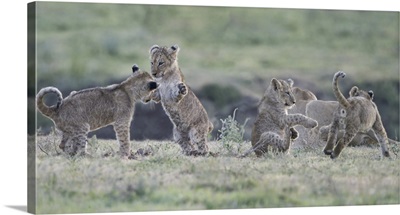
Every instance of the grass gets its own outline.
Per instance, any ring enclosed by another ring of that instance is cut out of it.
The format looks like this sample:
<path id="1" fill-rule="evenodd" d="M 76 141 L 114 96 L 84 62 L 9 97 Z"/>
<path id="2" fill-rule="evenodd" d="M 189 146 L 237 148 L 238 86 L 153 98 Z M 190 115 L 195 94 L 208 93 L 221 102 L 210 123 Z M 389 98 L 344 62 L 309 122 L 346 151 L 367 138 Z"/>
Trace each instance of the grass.
<path id="1" fill-rule="evenodd" d="M 399 157 L 392 153 L 392 159 L 380 159 L 379 148 L 369 147 L 346 148 L 338 159 L 333 161 L 322 153 L 322 149 L 316 148 L 292 149 L 291 155 L 267 155 L 259 159 L 252 155 L 243 159 L 238 158 L 219 141 L 213 141 L 209 143 L 211 151 L 220 153 L 215 157 L 189 157 L 181 154 L 179 146 L 169 141 L 132 141 L 132 152 L 142 149 L 152 152 L 146 156 L 138 155 L 135 160 L 121 160 L 115 156 L 106 157 L 102 156 L 109 152 L 114 153 L 118 148 L 117 140 L 104 140 L 93 137 L 89 140 L 89 148 L 92 158 L 71 158 L 57 152 L 56 147 L 60 137 L 54 133 L 48 136 L 38 136 L 37 144 L 42 148 L 37 150 L 37 213 L 113 212 L 132 211 L 177 210 L 290 207 L 399 204 Z M 250 143 L 244 142 L 237 151 L 243 152 L 250 148 Z M 398 145 L 394 146 L 398 150 Z"/>

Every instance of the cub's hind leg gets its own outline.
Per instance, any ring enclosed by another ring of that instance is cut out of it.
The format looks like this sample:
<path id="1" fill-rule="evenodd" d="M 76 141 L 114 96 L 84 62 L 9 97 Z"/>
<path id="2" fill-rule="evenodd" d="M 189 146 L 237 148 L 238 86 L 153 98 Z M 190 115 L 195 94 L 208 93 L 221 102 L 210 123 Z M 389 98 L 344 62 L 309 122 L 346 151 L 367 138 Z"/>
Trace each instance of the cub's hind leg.
<path id="1" fill-rule="evenodd" d="M 70 138 L 72 135 L 66 132 L 63 132 L 61 142 L 59 146 L 60 149 L 65 152 L 65 149 L 66 145 L 70 139 Z"/>
<path id="2" fill-rule="evenodd" d="M 334 147 L 336 143 L 339 130 L 339 120 L 334 119 L 330 126 L 324 128 L 322 131 L 329 129 L 328 137 L 327 138 L 327 142 L 325 147 L 323 150 L 323 152 L 327 155 L 331 155 Z"/>
<path id="3" fill-rule="evenodd" d="M 86 150 L 87 146 L 87 135 L 89 131 L 89 127 L 90 128 L 88 124 L 83 124 L 85 125 L 73 125 L 65 126 L 63 130 L 63 135 L 60 146 L 59 147 L 64 150 L 63 151 L 71 156 L 79 155 L 80 156 L 86 155 L 88 154 Z"/>
<path id="4" fill-rule="evenodd" d="M 192 145 L 197 145 L 198 149 L 197 151 L 197 155 L 199 155 L 203 156 L 207 154 L 209 150 L 207 144 L 207 132 L 203 132 L 206 131 L 208 131 L 208 129 L 202 129 L 202 131 L 198 131 L 201 129 L 195 129 L 193 127 L 189 133 L 190 141 L 194 144 Z"/>
<path id="5" fill-rule="evenodd" d="M 186 155 L 193 155 L 197 153 L 194 146 L 191 142 L 188 134 L 183 132 L 178 131 L 178 130 L 174 125 L 173 131 L 174 141 L 179 144 L 182 149 L 183 154 Z"/>
<path id="6" fill-rule="evenodd" d="M 265 132 L 263 133 L 262 133 L 258 142 L 254 145 L 253 149 L 256 154 L 258 157 L 262 155 L 263 154 L 268 152 L 268 146 L 274 147 L 275 148 L 279 146 L 279 145 L 283 143 L 283 139 L 277 134 L 273 132 Z"/>
<path id="7" fill-rule="evenodd" d="M 390 157 L 390 155 L 387 144 L 388 140 L 387 135 L 380 118 L 377 117 L 377 119 L 372 128 L 380 145 L 382 154 L 385 157 Z M 371 129 L 370 133 L 372 131 Z"/>
<path id="8" fill-rule="evenodd" d="M 242 155 L 239 157 L 245 157 L 252 153 L 253 152 L 255 152 L 256 156 L 259 157 L 268 152 L 269 139 L 271 139 L 271 137 L 279 138 L 279 135 L 275 134 L 277 133 L 269 132 L 266 132 L 262 133 L 258 141 L 254 144 L 253 144 L 252 148 L 247 151 Z"/>
<path id="9" fill-rule="evenodd" d="M 324 141 L 327 141 L 328 139 L 330 128 L 331 128 L 330 125 L 328 125 L 320 127 L 319 132 L 319 138 Z"/>
<path id="10" fill-rule="evenodd" d="M 76 155 L 80 156 L 87 155 L 86 149 L 87 143 L 87 133 L 74 133 L 76 134 L 72 134 L 72 136 L 67 139 L 66 140 L 64 144 L 64 152 L 65 152 L 71 156 L 75 156 Z"/>
<path id="11" fill-rule="evenodd" d="M 259 141 L 253 145 L 253 147 L 244 153 L 241 157 L 245 157 L 250 154 L 250 153 L 255 152 L 256 156 L 259 157 L 268 152 L 268 146 L 270 146 L 279 151 L 283 151 L 284 152 L 288 150 L 290 146 L 290 137 L 284 138 L 287 140 L 285 141 L 276 133 L 272 132 L 268 131 L 270 132 L 265 132 L 261 134 Z M 289 140 L 289 146 L 287 143 Z M 290 133 L 289 136 L 291 135 Z"/>
<path id="12" fill-rule="evenodd" d="M 344 136 L 339 140 L 333 151 L 330 156 L 333 159 L 337 158 L 340 154 L 343 149 L 351 142 L 356 135 L 358 131 L 358 128 L 353 125 L 348 125 L 346 128 Z"/>

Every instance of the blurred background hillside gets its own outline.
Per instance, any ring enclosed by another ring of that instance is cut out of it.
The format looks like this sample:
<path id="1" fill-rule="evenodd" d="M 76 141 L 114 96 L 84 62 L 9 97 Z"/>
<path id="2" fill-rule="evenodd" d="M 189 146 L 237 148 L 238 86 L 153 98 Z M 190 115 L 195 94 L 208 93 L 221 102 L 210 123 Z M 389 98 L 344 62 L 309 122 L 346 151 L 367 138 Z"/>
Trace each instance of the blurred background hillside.
<path id="1" fill-rule="evenodd" d="M 271 78 L 292 78 L 297 86 L 311 90 L 322 100 L 335 100 L 332 91 L 331 82 L 333 74 L 339 70 L 345 71 L 348 77 L 340 82 L 342 92 L 347 95 L 350 88 L 354 85 L 366 90 L 373 90 L 375 94 L 374 100 L 378 106 L 389 136 L 394 139 L 398 138 L 399 128 L 399 13 L 392 12 L 282 9 L 252 8 L 203 7 L 143 5 L 125 4 L 65 3 L 38 2 L 36 11 L 37 43 L 37 90 L 50 85 L 61 89 L 65 98 L 71 91 L 96 86 L 104 86 L 122 81 L 131 74 L 131 67 L 135 62 L 143 70 L 150 71 L 148 49 L 155 44 L 166 46 L 176 44 L 180 45 L 179 63 L 187 83 L 196 93 L 206 108 L 215 128 L 212 139 L 216 138 L 217 132 L 221 127 L 221 118 L 225 118 L 238 108 L 236 115 L 238 121 L 242 123 L 249 117 L 245 138 L 249 138 L 252 124 L 257 113 L 256 106 Z M 131 138 L 139 140 L 172 138 L 172 128 L 169 120 L 159 104 L 142 105 L 138 104 L 132 126 Z M 37 128 L 44 132 L 49 132 L 52 122 L 38 113 L 38 123 Z M 108 127 L 93 133 L 100 138 L 115 138 L 112 128 Z M 28 88 L 29 102 L 34 103 L 35 86 L 31 84 Z M 52 103 L 51 96 L 47 103 Z"/>

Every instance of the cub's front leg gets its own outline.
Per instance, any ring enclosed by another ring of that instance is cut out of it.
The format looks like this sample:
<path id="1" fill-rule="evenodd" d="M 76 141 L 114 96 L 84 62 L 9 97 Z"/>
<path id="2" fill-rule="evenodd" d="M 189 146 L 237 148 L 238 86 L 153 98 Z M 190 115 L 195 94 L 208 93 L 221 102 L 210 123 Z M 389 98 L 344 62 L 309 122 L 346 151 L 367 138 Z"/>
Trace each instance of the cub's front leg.
<path id="1" fill-rule="evenodd" d="M 130 155 L 130 120 L 127 120 L 127 118 L 122 118 L 124 119 L 117 120 L 114 124 L 114 131 L 116 132 L 116 136 L 118 141 L 120 145 L 119 153 L 121 157 L 121 158 L 128 159 Z"/>
<path id="2" fill-rule="evenodd" d="M 304 115 L 300 114 L 289 114 L 284 118 L 286 126 L 292 127 L 296 125 L 301 125 L 305 127 L 306 128 L 314 128 L 318 126 L 318 122 L 315 120 Z"/>
<path id="3" fill-rule="evenodd" d="M 299 137 L 299 133 L 298 132 L 294 127 L 290 127 L 290 138 L 291 140 L 295 140 Z"/>
<path id="4" fill-rule="evenodd" d="M 174 91 L 174 98 L 175 102 L 179 102 L 186 94 L 187 96 L 188 91 L 187 86 L 183 83 L 181 82 L 177 84 Z"/>
<path id="5" fill-rule="evenodd" d="M 153 100 L 155 103 L 159 103 L 161 100 L 161 96 L 159 90 L 160 89 L 155 89 L 157 90 L 154 90 L 150 97 L 152 101 Z"/>

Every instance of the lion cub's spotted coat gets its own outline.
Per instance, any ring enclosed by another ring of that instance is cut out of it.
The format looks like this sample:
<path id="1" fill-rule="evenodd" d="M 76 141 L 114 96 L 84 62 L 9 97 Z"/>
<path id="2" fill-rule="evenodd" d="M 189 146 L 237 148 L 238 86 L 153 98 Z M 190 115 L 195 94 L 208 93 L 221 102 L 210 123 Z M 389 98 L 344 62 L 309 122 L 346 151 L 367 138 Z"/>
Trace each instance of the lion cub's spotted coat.
<path id="1" fill-rule="evenodd" d="M 60 148 L 67 153 L 71 155 L 86 155 L 87 135 L 89 131 L 95 130 L 110 124 L 113 124 L 116 135 L 120 145 L 120 155 L 126 159 L 130 154 L 129 132 L 136 101 L 139 100 L 146 102 L 150 101 L 151 95 L 158 86 L 147 72 L 140 71 L 136 64 L 132 67 L 133 75 L 121 83 L 112 85 L 105 87 L 99 87 L 81 90 L 82 91 L 73 91 L 70 95 L 63 99 L 60 91 L 54 87 L 47 87 L 40 90 L 36 97 L 38 110 L 53 121 L 55 125 L 62 133 L 62 138 Z M 43 99 L 47 93 L 56 93 L 58 97 L 58 104 L 50 107 L 44 104 Z"/>
<path id="2" fill-rule="evenodd" d="M 373 93 L 369 92 L 369 98 L 364 91 L 360 91 L 355 86 L 350 93 L 355 95 L 346 99 L 338 88 L 338 78 L 340 77 L 344 78 L 346 74 L 340 70 L 333 76 L 333 91 L 339 103 L 339 107 L 336 114 L 334 114 L 334 119 L 330 128 L 327 143 L 323 151 L 333 159 L 339 156 L 344 147 L 346 147 L 358 133 L 362 133 L 366 134 L 379 143 L 381 147 L 382 156 L 390 157 L 387 145 L 388 140 L 386 132 L 383 126 L 379 112 L 375 104 L 372 100 Z M 340 127 L 343 127 L 344 131 L 343 137 L 336 141 Z M 357 95 L 363 92 L 363 96 Z"/>
<path id="3" fill-rule="evenodd" d="M 338 101 L 319 101 L 319 103 L 310 103 L 310 105 L 307 105 L 307 109 L 309 116 L 315 119 L 319 122 L 319 136 L 322 141 L 327 141 L 329 133 L 331 126 L 338 126 L 338 132 L 337 137 L 338 139 L 342 138 L 344 134 L 345 124 L 345 119 L 347 114 L 345 110 L 340 107 Z M 366 91 L 358 89 L 355 85 L 349 92 L 349 97 L 360 96 L 372 101 L 374 95 L 373 91 L 366 92 Z M 358 133 L 348 145 L 357 145 L 361 144 L 365 142 L 377 143 L 368 136 L 362 133 Z"/>
<path id="4" fill-rule="evenodd" d="M 254 151 L 258 157 L 267 152 L 268 150 L 268 146 L 270 146 L 275 150 L 282 152 L 289 152 L 291 141 L 298 137 L 298 132 L 292 127 L 296 125 L 301 125 L 307 128 L 313 128 L 317 126 L 317 122 L 316 121 L 301 114 L 288 114 L 287 110 L 295 104 L 295 98 L 292 91 L 293 81 L 289 79 L 289 81 L 279 80 L 273 78 L 263 97 L 259 105 L 259 113 L 255 121 L 251 138 L 252 148 L 241 156 L 245 156 Z"/>
<path id="5" fill-rule="evenodd" d="M 178 65 L 177 56 L 180 48 L 176 45 L 169 47 L 160 47 L 157 45 L 153 45 L 150 49 L 151 72 L 159 85 L 159 87 L 153 95 L 152 99 L 156 102 L 160 101 L 167 115 L 168 115 L 174 126 L 173 131 L 174 140 L 180 145 L 185 155 L 205 155 L 208 153 L 207 138 L 208 133 L 212 131 L 213 127 L 212 123 L 209 120 L 206 111 L 191 89 L 186 85 L 183 75 Z"/>

